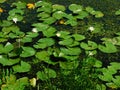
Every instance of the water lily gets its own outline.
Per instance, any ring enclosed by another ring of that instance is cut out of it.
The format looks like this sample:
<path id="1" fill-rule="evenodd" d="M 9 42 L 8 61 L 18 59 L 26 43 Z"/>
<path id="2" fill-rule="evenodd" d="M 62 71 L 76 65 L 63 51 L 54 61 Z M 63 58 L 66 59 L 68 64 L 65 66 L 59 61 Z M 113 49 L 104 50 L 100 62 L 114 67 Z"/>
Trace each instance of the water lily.
<path id="1" fill-rule="evenodd" d="M 95 30 L 95 28 L 91 26 L 87 29 L 91 31 L 91 32 Z"/>
<path id="2" fill-rule="evenodd" d="M 59 33 L 57 33 L 56 36 L 59 37 L 62 35 Z"/>
<path id="3" fill-rule="evenodd" d="M 36 28 L 34 28 L 33 27 L 32 32 L 37 33 L 38 32 Z"/>
<path id="4" fill-rule="evenodd" d="M 4 12 L 3 11 L 2 7 L 1 9 L 0 7 L 0 13 Z"/>
<path id="5" fill-rule="evenodd" d="M 27 6 L 28 9 L 34 9 L 35 7 L 36 6 L 32 3 L 28 3 Z"/>
<path id="6" fill-rule="evenodd" d="M 11 19 L 13 20 L 13 22 L 17 23 L 18 19 L 16 18 Z"/>

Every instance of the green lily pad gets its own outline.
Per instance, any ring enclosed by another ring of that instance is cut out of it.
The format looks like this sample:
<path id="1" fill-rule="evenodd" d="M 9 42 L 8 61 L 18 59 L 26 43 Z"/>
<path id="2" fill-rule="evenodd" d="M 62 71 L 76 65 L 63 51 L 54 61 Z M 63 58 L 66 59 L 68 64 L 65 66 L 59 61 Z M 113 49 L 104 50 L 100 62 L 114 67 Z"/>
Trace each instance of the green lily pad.
<path id="1" fill-rule="evenodd" d="M 29 57 L 35 55 L 35 51 L 36 52 L 32 47 L 24 47 L 22 46 L 23 51 L 22 52 L 20 55 L 22 57 Z"/>
<path id="2" fill-rule="evenodd" d="M 56 20 L 54 17 L 47 17 L 49 18 L 41 19 L 39 20 L 43 20 L 43 23 L 48 24 L 49 24 L 49 25 L 54 23 Z"/>
<path id="3" fill-rule="evenodd" d="M 95 17 L 98 18 L 103 17 L 105 15 L 100 11 L 95 11 Z"/>
<path id="4" fill-rule="evenodd" d="M 58 42 L 60 46 L 61 45 L 66 45 L 67 46 L 73 44 L 73 39 L 71 38 L 67 38 L 69 39 L 65 39 Z"/>
<path id="5" fill-rule="evenodd" d="M 70 62 L 59 62 L 60 66 L 62 69 L 66 69 L 69 70 L 74 69 L 78 67 L 79 63 L 78 61 L 74 61 Z"/>
<path id="6" fill-rule="evenodd" d="M 26 8 L 26 3 L 24 2 L 18 1 L 20 2 L 15 2 L 11 5 L 14 6 L 18 7 L 17 8 L 17 9 L 21 9 Z"/>
<path id="7" fill-rule="evenodd" d="M 71 33 L 67 31 L 59 31 L 58 33 L 57 31 L 57 35 L 56 33 L 57 37 L 65 39 L 67 39 L 71 37 L 71 35 L 68 35 Z"/>
<path id="8" fill-rule="evenodd" d="M 86 50 L 93 50 L 98 48 L 96 47 L 98 47 L 96 43 L 92 41 L 88 41 L 88 44 L 83 42 L 80 44 L 81 48 L 85 49 Z"/>
<path id="9" fill-rule="evenodd" d="M 86 11 L 82 11 L 75 17 L 78 19 L 83 19 L 89 15 Z"/>
<path id="10" fill-rule="evenodd" d="M 22 61 L 21 61 L 20 65 L 16 65 L 12 67 L 15 73 L 16 71 L 16 73 L 19 72 L 17 73 L 22 73 L 30 71 L 31 67 L 31 65 L 26 62 Z"/>
<path id="11" fill-rule="evenodd" d="M 74 48 L 60 48 L 61 52 L 65 54 L 66 55 L 79 55 L 81 52 L 80 48 L 76 48 L 78 47 Z"/>
<path id="12" fill-rule="evenodd" d="M 89 6 L 85 8 L 87 12 L 88 12 L 93 15 L 95 15 L 95 11 L 91 6 L 90 8 Z"/>
<path id="13" fill-rule="evenodd" d="M 1 55 L 0 56 L 0 64 L 2 64 L 4 66 L 11 66 L 17 63 L 19 63 L 20 59 L 8 59 L 8 58 Z"/>
<path id="14" fill-rule="evenodd" d="M 106 53 L 113 53 L 117 52 L 117 48 L 110 42 L 105 42 L 105 46 L 102 45 L 98 45 L 98 49 L 103 52 Z"/>
<path id="15" fill-rule="evenodd" d="M 64 16 L 65 18 L 67 14 L 65 12 L 59 11 L 55 11 L 57 12 L 54 12 L 52 16 L 57 19 L 58 19 L 58 20 L 63 18 Z"/>
<path id="16" fill-rule="evenodd" d="M 56 29 L 52 27 L 48 28 L 47 30 L 43 31 L 43 35 L 47 37 L 51 37 L 56 35 L 55 31 L 56 33 Z"/>
<path id="17" fill-rule="evenodd" d="M 13 15 L 18 14 L 23 15 L 24 13 L 24 11 L 20 9 L 11 9 L 13 10 L 9 11 L 9 15 Z"/>
<path id="18" fill-rule="evenodd" d="M 37 17 L 41 18 L 39 19 L 44 19 L 50 17 L 50 14 L 45 12 L 42 12 L 37 15 Z"/>
<path id="19" fill-rule="evenodd" d="M 66 9 L 64 5 L 55 4 L 53 5 L 52 6 L 53 9 L 52 12 L 57 11 L 65 11 Z"/>
<path id="20" fill-rule="evenodd" d="M 35 23 L 31 25 L 35 27 L 36 27 L 38 31 L 42 31 L 46 30 L 49 26 L 48 24 L 39 23 Z"/>
<path id="21" fill-rule="evenodd" d="M 33 46 L 38 49 L 40 48 L 43 49 L 50 46 L 54 45 L 55 43 L 54 39 L 50 38 L 43 38 L 41 39 L 40 39 L 36 45 Z"/>
<path id="22" fill-rule="evenodd" d="M 115 14 L 116 15 L 120 15 L 120 9 L 116 11 Z"/>
<path id="23" fill-rule="evenodd" d="M 0 21 L 0 26 L 2 27 L 9 26 L 13 24 L 11 21 L 3 20 L 4 21 Z"/>
<path id="24" fill-rule="evenodd" d="M 47 80 L 51 78 L 56 78 L 56 76 L 57 76 L 55 71 L 54 70 L 49 68 L 45 68 L 44 71 L 39 71 L 35 74 L 37 74 L 37 78 L 44 81 L 45 80 Z"/>
<path id="25" fill-rule="evenodd" d="M 3 3 L 7 0 L 0 0 L 0 3 Z"/>
<path id="26" fill-rule="evenodd" d="M 69 4 L 69 8 L 68 6 L 69 10 L 73 11 L 73 13 L 80 13 L 83 9 L 84 8 L 80 5 L 75 4 L 71 4 L 70 6 Z"/>
<path id="27" fill-rule="evenodd" d="M 77 34 L 73 34 L 73 36 L 76 41 L 80 41 L 85 39 L 85 36 L 83 35 Z"/>
<path id="28" fill-rule="evenodd" d="M 120 68 L 120 63 L 116 62 L 111 62 L 110 64 L 112 67 L 113 68 L 116 70 L 119 70 Z"/>

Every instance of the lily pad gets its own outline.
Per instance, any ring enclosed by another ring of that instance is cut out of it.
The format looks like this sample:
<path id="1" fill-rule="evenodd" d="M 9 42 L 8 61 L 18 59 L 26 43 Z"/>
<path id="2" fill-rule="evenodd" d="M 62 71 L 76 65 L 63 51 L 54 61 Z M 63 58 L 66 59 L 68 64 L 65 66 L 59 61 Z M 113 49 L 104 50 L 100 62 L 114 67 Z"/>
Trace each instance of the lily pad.
<path id="1" fill-rule="evenodd" d="M 50 38 L 43 38 L 41 39 L 40 39 L 36 45 L 33 46 L 38 49 L 40 48 L 43 49 L 50 46 L 54 45 L 55 43 L 54 39 Z"/>
<path id="2" fill-rule="evenodd" d="M 64 5 L 55 4 L 53 5 L 52 6 L 53 9 L 52 12 L 57 11 L 65 11 L 66 9 Z"/>
<path id="3" fill-rule="evenodd" d="M 22 57 L 29 57 L 35 55 L 35 51 L 36 52 L 32 47 L 24 47 L 22 46 L 23 51 L 22 52 L 20 55 Z"/>
<path id="4" fill-rule="evenodd" d="M 85 39 L 85 36 L 83 35 L 77 34 L 73 34 L 73 36 L 76 41 L 80 41 Z"/>
<path id="5" fill-rule="evenodd" d="M 37 74 L 37 78 L 44 81 L 45 80 L 47 80 L 51 78 L 56 78 L 56 76 L 57 76 L 55 71 L 54 70 L 49 68 L 45 68 L 44 71 L 38 71 Z"/>
<path id="6" fill-rule="evenodd" d="M 8 59 L 8 58 L 1 55 L 0 56 L 0 64 L 2 64 L 4 66 L 11 66 L 17 63 L 19 63 L 20 60 L 18 59 Z"/>
<path id="7" fill-rule="evenodd" d="M 71 4 L 70 6 L 69 4 L 69 8 L 68 6 L 69 10 L 73 11 L 73 13 L 80 13 L 83 9 L 84 8 L 80 5 L 75 4 Z"/>
<path id="8" fill-rule="evenodd" d="M 113 53 L 117 52 L 117 48 L 110 42 L 105 42 L 105 46 L 103 45 L 98 45 L 98 49 L 103 52 L 106 53 Z"/>
<path id="9" fill-rule="evenodd" d="M 20 65 L 16 65 L 12 67 L 15 73 L 16 71 L 16 73 L 19 72 L 17 73 L 22 73 L 30 71 L 31 67 L 31 65 L 26 62 L 22 61 L 21 61 Z"/>
<path id="10" fill-rule="evenodd" d="M 56 35 L 55 31 L 56 33 L 56 29 L 52 27 L 48 28 L 47 30 L 43 31 L 43 35 L 47 37 L 51 37 Z"/>
<path id="11" fill-rule="evenodd" d="M 86 50 L 93 50 L 97 48 L 98 47 L 96 43 L 92 41 L 88 41 L 88 44 L 83 42 L 80 44 L 81 48 L 85 49 Z"/>
<path id="12" fill-rule="evenodd" d="M 61 52 L 67 55 L 79 55 L 81 52 L 80 48 L 76 48 L 78 47 L 74 48 L 60 48 Z"/>

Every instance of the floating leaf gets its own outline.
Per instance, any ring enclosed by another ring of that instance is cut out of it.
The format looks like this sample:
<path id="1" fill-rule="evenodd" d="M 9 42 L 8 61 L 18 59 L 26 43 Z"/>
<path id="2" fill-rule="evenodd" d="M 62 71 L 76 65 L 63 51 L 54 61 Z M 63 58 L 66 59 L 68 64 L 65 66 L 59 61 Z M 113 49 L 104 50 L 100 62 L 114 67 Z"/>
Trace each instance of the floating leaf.
<path id="1" fill-rule="evenodd" d="M 56 36 L 57 34 L 57 38 L 58 37 L 65 39 L 67 39 L 71 37 L 69 34 L 71 33 L 67 31 L 59 31 L 61 32 L 57 32 Z"/>
<path id="2" fill-rule="evenodd" d="M 61 52 L 67 55 L 79 55 L 81 52 L 80 48 L 76 48 L 78 47 L 74 48 L 60 48 Z"/>
<path id="3" fill-rule="evenodd" d="M 50 24 L 53 24 L 56 20 L 54 17 L 48 17 L 48 18 L 42 19 L 43 20 L 43 23 L 51 25 Z M 41 19 L 40 20 L 41 20 Z"/>
<path id="4" fill-rule="evenodd" d="M 120 15 L 120 9 L 116 11 L 115 14 L 116 15 Z"/>
<path id="5" fill-rule="evenodd" d="M 8 41 L 4 47 L 4 53 L 8 53 L 14 49 L 14 46 L 10 43 Z"/>
<path id="6" fill-rule="evenodd" d="M 9 11 L 9 14 L 12 15 L 18 14 L 23 15 L 24 13 L 24 11 L 20 9 L 13 9 Z"/>
<path id="7" fill-rule="evenodd" d="M 61 68 L 64 69 L 69 69 L 67 70 L 71 69 L 69 70 L 77 68 L 79 64 L 79 62 L 77 61 L 73 61 L 71 62 L 59 62 Z"/>
<path id="8" fill-rule="evenodd" d="M 84 8 L 80 5 L 75 4 L 71 4 L 70 6 L 69 4 L 69 8 L 68 6 L 69 10 L 73 11 L 73 13 L 80 13 L 83 9 Z"/>
<path id="9" fill-rule="evenodd" d="M 11 21 L 3 20 L 4 21 L 0 21 L 0 26 L 3 27 L 12 25 L 12 22 Z"/>
<path id="10" fill-rule="evenodd" d="M 118 86 L 111 82 L 110 83 L 106 83 L 106 84 L 108 87 L 113 89 L 113 90 L 118 88 Z"/>
<path id="11" fill-rule="evenodd" d="M 35 56 L 39 59 L 42 60 L 48 60 L 49 58 L 49 53 L 46 51 L 40 51 L 42 52 L 37 52 Z"/>
<path id="12" fill-rule="evenodd" d="M 53 6 L 52 4 L 53 11 L 52 9 L 53 13 L 55 11 L 65 11 L 66 9 L 64 5 L 54 4 Z"/>
<path id="13" fill-rule="evenodd" d="M 56 30 L 56 29 L 52 27 L 48 28 L 47 30 L 43 31 L 43 35 L 47 37 L 51 37 L 57 35 L 55 34 Z"/>
<path id="14" fill-rule="evenodd" d="M 49 27 L 48 24 L 39 23 L 35 23 L 31 25 L 35 27 L 36 27 L 38 31 L 43 31 L 47 29 Z"/>
<path id="15" fill-rule="evenodd" d="M 32 47 L 24 47 L 22 46 L 23 51 L 22 52 L 20 55 L 22 57 L 29 57 L 35 55 L 35 51 L 36 52 Z"/>
<path id="16" fill-rule="evenodd" d="M 91 7 L 87 6 L 89 7 L 86 7 L 86 11 L 93 15 L 95 15 L 95 10 Z"/>
<path id="17" fill-rule="evenodd" d="M 57 42 L 61 45 L 67 45 L 65 46 L 70 45 L 73 43 L 73 39 L 71 38 L 67 38 L 69 39 L 64 39 L 64 40 Z"/>
<path id="18" fill-rule="evenodd" d="M 30 71 L 31 67 L 31 65 L 26 62 L 23 61 L 22 60 L 20 65 L 17 65 L 13 66 L 13 67 L 14 72 L 18 73 L 17 72 L 19 73 L 26 72 Z"/>
<path id="19" fill-rule="evenodd" d="M 64 18 L 62 17 L 66 17 L 67 14 L 61 11 L 57 11 L 55 12 L 54 12 L 52 16 L 57 19 L 59 19 L 57 20 Z"/>
<path id="20" fill-rule="evenodd" d="M 83 42 L 80 44 L 81 48 L 85 49 L 86 50 L 93 50 L 97 48 L 97 44 L 96 43 L 92 41 L 88 41 L 88 44 Z"/>
<path id="21" fill-rule="evenodd" d="M 95 17 L 98 18 L 103 17 L 105 15 L 103 13 L 99 11 L 95 11 Z"/>
<path id="22" fill-rule="evenodd" d="M 116 62 L 111 62 L 110 64 L 112 67 L 113 68 L 116 70 L 120 69 L 120 63 Z"/>
<path id="23" fill-rule="evenodd" d="M 43 49 L 50 46 L 54 45 L 55 42 L 54 39 L 50 38 L 44 38 L 40 39 L 36 45 L 34 45 L 35 48 L 39 48 Z"/>
<path id="24" fill-rule="evenodd" d="M 95 67 L 100 68 L 98 67 L 102 67 L 102 62 L 98 60 L 96 60 L 94 66 Z"/>
<path id="25" fill-rule="evenodd" d="M 106 53 L 113 53 L 117 52 L 117 48 L 110 42 L 105 42 L 105 46 L 101 45 L 98 46 L 98 49 L 103 52 Z"/>
<path id="26" fill-rule="evenodd" d="M 37 78 L 44 81 L 45 80 L 47 80 L 51 78 L 56 78 L 56 73 L 53 69 L 47 68 L 45 68 L 44 71 L 38 71 L 37 74 Z"/>
<path id="27" fill-rule="evenodd" d="M 20 2 L 15 2 L 11 5 L 18 7 L 16 8 L 19 9 L 19 10 L 25 8 L 26 8 L 26 3 L 24 2 L 18 1 Z"/>
<path id="28" fill-rule="evenodd" d="M 50 17 L 50 14 L 45 12 L 42 12 L 37 15 L 37 17 L 41 18 L 39 19 L 44 19 Z"/>
<path id="29" fill-rule="evenodd" d="M 3 3 L 7 0 L 0 0 L 0 3 Z"/>
<path id="30" fill-rule="evenodd" d="M 8 59 L 8 58 L 1 55 L 0 56 L 0 63 L 4 66 L 11 66 L 19 62 L 21 60 L 17 59 Z"/>
<path id="31" fill-rule="evenodd" d="M 80 41 L 85 39 L 85 36 L 83 35 L 77 34 L 73 34 L 73 38 L 74 37 L 76 41 Z"/>
<path id="32" fill-rule="evenodd" d="M 87 12 L 83 11 L 82 11 L 75 17 L 78 19 L 83 19 L 89 15 Z"/>

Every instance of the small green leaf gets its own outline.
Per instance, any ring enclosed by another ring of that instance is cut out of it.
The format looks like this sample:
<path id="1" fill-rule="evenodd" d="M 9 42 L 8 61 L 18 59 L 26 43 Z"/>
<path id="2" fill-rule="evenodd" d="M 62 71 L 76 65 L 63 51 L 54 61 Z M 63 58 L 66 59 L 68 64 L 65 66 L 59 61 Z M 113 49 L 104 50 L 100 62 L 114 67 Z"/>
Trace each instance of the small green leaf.
<path id="1" fill-rule="evenodd" d="M 38 31 L 43 31 L 47 29 L 49 27 L 48 24 L 39 23 L 35 23 L 31 25 L 35 27 L 36 27 Z"/>
<path id="2" fill-rule="evenodd" d="M 59 19 L 57 20 L 64 18 L 62 17 L 66 17 L 67 14 L 61 11 L 57 11 L 55 12 L 54 12 L 52 16 L 57 19 Z"/>
<path id="3" fill-rule="evenodd" d="M 4 66 L 11 66 L 19 62 L 21 60 L 17 59 L 8 59 L 8 58 L 1 55 L 0 56 L 0 63 Z"/>
<path id="4" fill-rule="evenodd" d="M 49 59 L 49 53 L 46 51 L 40 51 L 42 52 L 37 52 L 35 56 L 39 59 L 41 60 L 45 60 Z"/>
<path id="5" fill-rule="evenodd" d="M 77 68 L 79 64 L 79 62 L 77 61 L 73 61 L 71 62 L 59 62 L 61 68 L 64 69 L 69 69 L 67 70 L 71 69 L 69 70 Z"/>
<path id="6" fill-rule="evenodd" d="M 120 15 L 120 9 L 116 11 L 115 14 L 116 15 Z"/>
<path id="7" fill-rule="evenodd" d="M 64 39 L 64 40 L 57 42 L 61 45 L 66 45 L 67 46 L 73 44 L 73 39 L 71 38 L 67 38 L 69 39 Z"/>
<path id="8" fill-rule="evenodd" d="M 3 3 L 7 0 L 0 0 L 0 3 Z"/>
<path id="9" fill-rule="evenodd" d="M 81 52 L 80 48 L 76 48 L 78 47 L 74 48 L 60 48 L 61 52 L 67 55 L 79 55 Z"/>
<path id="10" fill-rule="evenodd" d="M 39 20 L 43 20 L 43 23 L 48 24 L 49 24 L 49 25 L 54 23 L 56 20 L 54 17 L 47 17 L 49 18 L 41 19 Z"/>
<path id="11" fill-rule="evenodd" d="M 37 17 L 41 18 L 39 19 L 44 19 L 50 17 L 50 14 L 45 12 L 42 12 L 37 15 Z"/>
<path id="12" fill-rule="evenodd" d="M 43 35 L 47 37 L 51 37 L 57 35 L 55 34 L 56 30 L 56 29 L 52 27 L 48 28 L 47 30 L 43 31 Z"/>
<path id="13" fill-rule="evenodd" d="M 103 17 L 105 15 L 103 13 L 99 11 L 95 11 L 95 17 L 98 18 Z"/>
<path id="14" fill-rule="evenodd" d="M 100 68 L 98 67 L 102 67 L 102 62 L 97 60 L 96 59 L 94 66 L 95 67 Z"/>
<path id="15" fill-rule="evenodd" d="M 110 42 L 105 42 L 105 46 L 101 45 L 98 46 L 98 49 L 103 52 L 106 53 L 113 53 L 117 52 L 117 48 Z"/>
<path id="16" fill-rule="evenodd" d="M 44 80 L 42 81 L 47 80 L 51 78 L 56 78 L 56 73 L 53 69 L 47 68 L 45 68 L 44 71 L 38 71 L 37 74 L 37 78 L 42 80 Z"/>
<path id="17" fill-rule="evenodd" d="M 80 5 L 75 4 L 71 4 L 70 6 L 69 4 L 69 8 L 68 6 L 69 10 L 73 11 L 73 13 L 80 13 L 83 9 L 84 8 Z"/>
<path id="18" fill-rule="evenodd" d="M 14 49 L 14 46 L 10 43 L 8 41 L 4 47 L 4 53 L 8 53 Z"/>
<path id="19" fill-rule="evenodd" d="M 27 37 L 23 37 L 25 38 L 22 38 L 21 42 L 25 43 L 30 42 L 32 42 L 32 38 Z"/>
<path id="20" fill-rule="evenodd" d="M 20 9 L 13 9 L 9 11 L 9 15 L 13 15 L 18 14 L 23 15 L 24 13 L 24 11 Z"/>
<path id="21" fill-rule="evenodd" d="M 80 44 L 81 48 L 85 49 L 86 50 L 93 50 L 97 48 L 97 44 L 96 43 L 92 41 L 88 41 L 88 44 L 83 42 Z"/>
<path id="22" fill-rule="evenodd" d="M 4 21 L 0 21 L 0 26 L 3 27 L 12 25 L 12 22 L 11 21 L 3 20 Z"/>
<path id="23" fill-rule="evenodd" d="M 52 6 L 53 9 L 52 12 L 57 11 L 65 11 L 66 9 L 64 5 L 55 4 L 53 5 Z"/>
<path id="24" fill-rule="evenodd" d="M 120 63 L 116 62 L 111 62 L 110 64 L 112 68 L 114 68 L 116 70 L 120 69 Z"/>
<path id="25" fill-rule="evenodd" d="M 73 34 L 73 38 L 74 37 L 76 41 L 80 41 L 85 39 L 85 36 L 83 35 L 77 34 Z"/>
<path id="26" fill-rule="evenodd" d="M 18 72 L 19 73 L 26 72 L 30 71 L 31 67 L 31 65 L 26 62 L 23 61 L 22 60 L 20 65 L 16 65 L 12 67 L 15 73 L 16 72 L 17 73 Z"/>
<path id="27" fill-rule="evenodd" d="M 50 46 L 54 45 L 55 42 L 54 39 L 50 38 L 41 38 L 43 39 L 39 39 L 38 43 L 35 45 L 33 46 L 38 49 L 39 48 L 43 49 Z"/>
<path id="28" fill-rule="evenodd" d="M 58 32 L 57 32 L 56 36 L 60 38 L 67 39 L 71 37 L 69 34 L 71 33 L 67 31 L 60 31 Z"/>
<path id="29" fill-rule="evenodd" d="M 89 15 L 87 12 L 83 11 L 82 11 L 75 17 L 78 19 L 83 19 Z"/>
<path id="30" fill-rule="evenodd" d="M 24 2 L 18 1 L 20 2 L 14 2 L 12 5 L 17 7 L 17 9 L 21 9 L 26 8 L 26 3 Z"/>
<path id="31" fill-rule="evenodd" d="M 113 89 L 113 90 L 118 88 L 118 86 L 111 82 L 105 84 L 108 86 L 108 87 Z"/>
<path id="32" fill-rule="evenodd" d="M 19 55 L 22 57 L 29 57 L 35 55 L 35 51 L 36 52 L 32 47 L 22 47 L 23 50 L 21 54 Z"/>

